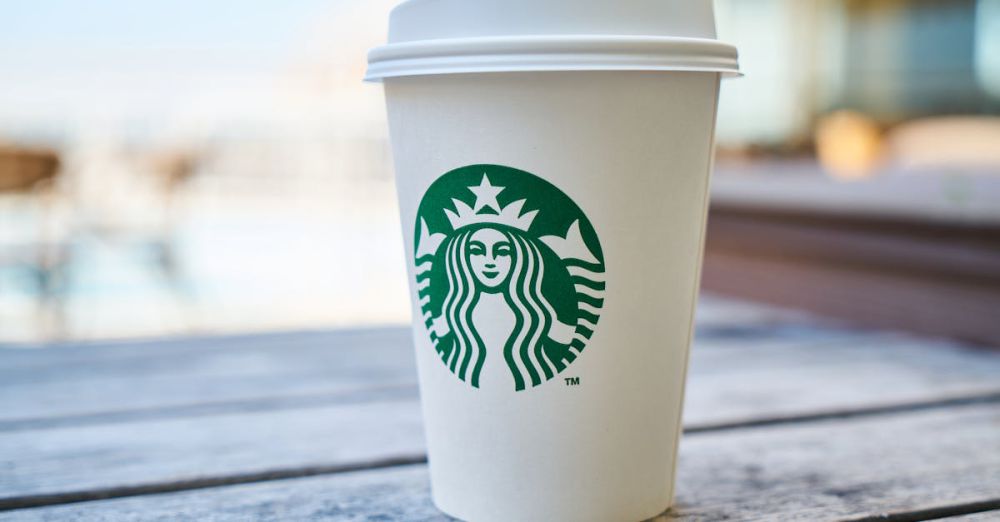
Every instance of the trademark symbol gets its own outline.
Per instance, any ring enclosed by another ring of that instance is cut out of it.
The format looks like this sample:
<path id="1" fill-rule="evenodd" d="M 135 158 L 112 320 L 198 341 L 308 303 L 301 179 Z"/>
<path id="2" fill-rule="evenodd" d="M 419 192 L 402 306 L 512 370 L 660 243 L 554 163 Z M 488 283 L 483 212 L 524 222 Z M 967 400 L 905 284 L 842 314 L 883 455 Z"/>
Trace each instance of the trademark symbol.
<path id="1" fill-rule="evenodd" d="M 580 385 L 580 378 L 578 377 L 566 377 L 568 378 L 564 378 L 564 379 L 566 386 L 576 386 Z"/>

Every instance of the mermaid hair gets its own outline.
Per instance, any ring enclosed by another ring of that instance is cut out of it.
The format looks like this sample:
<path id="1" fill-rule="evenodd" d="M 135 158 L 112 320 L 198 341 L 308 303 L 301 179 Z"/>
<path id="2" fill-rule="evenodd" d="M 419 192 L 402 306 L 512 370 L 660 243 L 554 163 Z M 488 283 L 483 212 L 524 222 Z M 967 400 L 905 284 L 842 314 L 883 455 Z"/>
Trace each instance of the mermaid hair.
<path id="1" fill-rule="evenodd" d="M 448 242 L 446 248 L 445 270 L 448 280 L 449 289 L 443 303 L 442 312 L 453 335 L 452 349 L 444 356 L 444 361 L 453 373 L 464 381 L 468 375 L 470 384 L 475 387 L 479 387 L 479 378 L 486 354 L 482 339 L 472 323 L 472 313 L 479 299 L 475 278 L 467 259 L 468 240 L 472 232 L 466 231 L 453 236 Z"/>
<path id="2" fill-rule="evenodd" d="M 512 255 L 511 267 L 504 293 L 505 299 L 516 317 L 514 329 L 504 346 L 504 359 L 514 379 L 516 390 L 523 390 L 527 385 L 536 386 L 553 377 L 557 370 L 545 350 L 545 344 L 557 314 L 542 292 L 542 284 L 545 273 L 542 254 L 537 244 L 518 230 L 505 228 L 499 230 L 510 243 Z M 472 232 L 466 231 L 455 235 L 447 242 L 445 271 L 448 279 L 449 289 L 443 303 L 442 312 L 454 337 L 453 348 L 442 357 L 453 373 L 477 387 L 486 352 L 482 339 L 472 323 L 472 312 L 478 302 L 480 289 L 468 261 L 468 243 Z"/>

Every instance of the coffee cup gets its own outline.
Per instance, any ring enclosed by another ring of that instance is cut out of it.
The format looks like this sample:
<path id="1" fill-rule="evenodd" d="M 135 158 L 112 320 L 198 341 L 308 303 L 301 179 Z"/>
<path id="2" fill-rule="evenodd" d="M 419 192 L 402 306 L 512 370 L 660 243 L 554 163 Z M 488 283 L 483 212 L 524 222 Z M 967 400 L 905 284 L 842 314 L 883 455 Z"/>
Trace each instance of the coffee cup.
<path id="1" fill-rule="evenodd" d="M 384 83 L 412 300 L 413 328 L 434 503 L 445 513 L 461 519 L 480 521 L 573 520 L 644 520 L 666 511 L 673 501 L 686 371 L 700 274 L 720 77 L 739 74 L 735 47 L 716 41 L 711 0 L 408 0 L 392 11 L 388 44 L 370 51 L 367 79 Z"/>

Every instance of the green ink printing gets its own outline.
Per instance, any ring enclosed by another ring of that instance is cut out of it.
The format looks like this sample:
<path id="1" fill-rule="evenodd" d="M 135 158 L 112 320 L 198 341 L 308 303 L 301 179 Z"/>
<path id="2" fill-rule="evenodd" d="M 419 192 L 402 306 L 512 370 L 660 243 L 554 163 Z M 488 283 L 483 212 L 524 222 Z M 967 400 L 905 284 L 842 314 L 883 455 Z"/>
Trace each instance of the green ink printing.
<path id="1" fill-rule="evenodd" d="M 596 232 L 580 208 L 563 192 L 545 180 L 524 171 L 497 165 L 470 165 L 444 174 L 429 187 L 420 204 L 415 227 L 415 266 L 417 293 L 425 326 L 439 357 L 453 374 L 478 389 L 482 370 L 487 358 L 502 356 L 517 391 L 540 385 L 558 375 L 578 357 L 596 331 L 606 291 L 604 257 Z M 505 339 L 486 339 L 472 317 L 483 294 L 501 294 L 515 319 L 513 329 Z"/>

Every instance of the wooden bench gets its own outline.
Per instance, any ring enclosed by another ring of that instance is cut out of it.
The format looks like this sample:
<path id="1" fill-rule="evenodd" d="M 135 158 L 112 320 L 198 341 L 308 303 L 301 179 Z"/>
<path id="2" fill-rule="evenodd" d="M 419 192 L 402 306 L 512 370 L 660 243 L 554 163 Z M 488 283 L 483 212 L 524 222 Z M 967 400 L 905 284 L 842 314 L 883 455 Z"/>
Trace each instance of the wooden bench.
<path id="1" fill-rule="evenodd" d="M 754 162 L 737 167 L 720 165 L 713 181 L 702 285 L 713 292 L 803 310 L 874 327 L 900 329 L 921 335 L 942 336 L 988 346 L 1000 346 L 1000 324 L 995 320 L 1000 304 L 1000 178 L 995 171 L 967 172 L 939 169 L 927 171 L 887 171 L 872 179 L 848 183 L 831 180 L 813 160 L 805 162 Z"/>
<path id="2" fill-rule="evenodd" d="M 413 355 L 407 328 L 386 328 L 201 338 L 8 347 L 0 350 L 0 520 L 146 519 L 233 520 L 445 520 L 431 505 Z M 766 308 L 706 296 L 702 301 L 688 389 L 677 506 L 665 519 L 919 520 L 962 515 L 973 521 L 1000 517 L 1000 353 L 890 332 L 849 329 Z"/>

